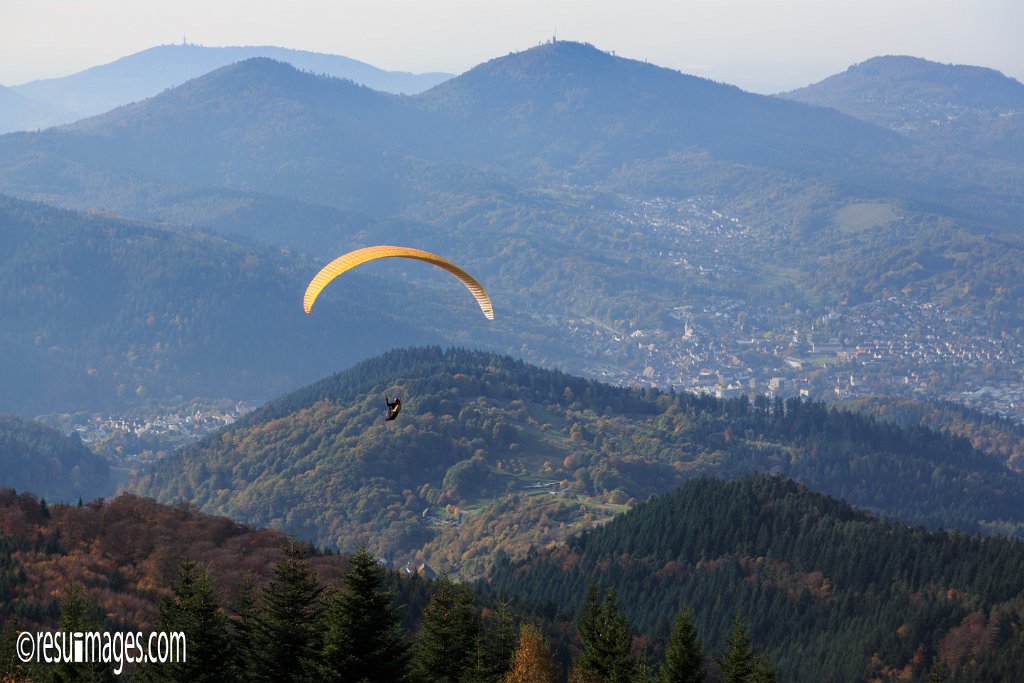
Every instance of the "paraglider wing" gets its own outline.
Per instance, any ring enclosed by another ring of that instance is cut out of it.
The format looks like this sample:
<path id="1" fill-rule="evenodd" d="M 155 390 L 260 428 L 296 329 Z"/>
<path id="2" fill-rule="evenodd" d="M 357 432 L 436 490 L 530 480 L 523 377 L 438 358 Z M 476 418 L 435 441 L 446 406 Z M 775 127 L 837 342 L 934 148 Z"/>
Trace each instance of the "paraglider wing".
<path id="1" fill-rule="evenodd" d="M 308 315 L 317 297 L 326 285 L 339 275 L 365 262 L 382 258 L 408 258 L 426 262 L 443 269 L 456 277 L 469 289 L 486 317 L 490 320 L 494 319 L 493 306 L 486 292 L 479 282 L 459 267 L 444 258 L 423 250 L 394 246 L 374 246 L 355 250 L 339 257 L 328 264 L 311 280 L 304 295 L 303 306 Z"/>

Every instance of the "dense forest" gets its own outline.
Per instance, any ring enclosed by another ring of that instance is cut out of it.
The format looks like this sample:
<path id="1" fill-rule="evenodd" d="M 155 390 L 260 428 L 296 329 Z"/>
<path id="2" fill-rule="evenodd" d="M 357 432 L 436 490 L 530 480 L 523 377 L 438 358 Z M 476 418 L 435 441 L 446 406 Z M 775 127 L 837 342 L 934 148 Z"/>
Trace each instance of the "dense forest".
<path id="1" fill-rule="evenodd" d="M 534 550 L 521 560 L 502 559 L 485 579 L 474 584 L 424 578 L 419 571 L 390 573 L 362 546 L 347 558 L 319 552 L 276 531 L 248 529 L 229 520 L 128 495 L 84 505 L 49 505 L 30 494 L 0 491 L 0 671 L 5 680 L 113 680 L 112 667 L 22 664 L 12 655 L 16 629 L 181 631 L 187 635 L 188 662 L 130 669 L 132 680 L 351 680 L 470 683 L 585 681 L 633 683 L 682 680 L 763 683 L 780 680 L 961 681 L 1016 680 L 1024 652 L 1024 545 L 1017 541 L 927 531 L 878 519 L 784 479 L 761 475 L 726 482 L 698 477 L 672 493 L 651 499 L 600 528 L 572 537 L 565 546 Z"/>
<path id="2" fill-rule="evenodd" d="M 844 407 L 872 416 L 878 420 L 904 427 L 920 426 L 937 431 L 944 431 L 956 436 L 968 439 L 974 447 L 993 456 L 1016 472 L 1024 473 L 1024 426 L 1011 420 L 990 415 L 950 402 L 928 402 L 901 400 L 878 396 L 847 402 Z"/>
<path id="3" fill-rule="evenodd" d="M 498 549 L 514 555 L 565 537 L 700 474 L 730 477 L 757 471 L 785 474 L 812 488 L 881 514 L 930 527 L 1019 536 L 1024 528 L 1024 480 L 1002 461 L 974 449 L 967 439 L 917 426 L 898 427 L 864 415 L 802 400 L 729 399 L 613 387 L 485 352 L 420 348 L 389 352 L 265 405 L 229 428 L 162 460 L 132 488 L 166 502 L 185 502 L 253 524 L 274 526 L 326 547 L 350 550 L 365 540 L 375 552 L 397 563 L 412 559 L 468 576 L 482 572 Z M 402 393 L 404 409 L 395 423 L 384 420 L 384 392 Z"/>
<path id="4" fill-rule="evenodd" d="M 515 596 L 532 610 L 558 622 L 572 621 L 592 581 L 615 590 L 633 629 L 663 643 L 682 605 L 692 608 L 696 626 L 713 651 L 724 643 L 737 613 L 748 623 L 750 637 L 765 648 L 779 668 L 780 680 L 923 680 L 938 668 L 958 681 L 1018 680 L 1024 669 L 1024 546 L 1017 540 L 972 538 L 960 533 L 932 532 L 878 519 L 784 479 L 761 476 L 726 482 L 708 479 L 691 480 L 678 490 L 646 502 L 600 528 L 572 538 L 564 547 L 540 550 L 525 559 L 499 562 L 483 584 L 490 594 Z"/>
<path id="5" fill-rule="evenodd" d="M 0 414 L 0 487 L 32 491 L 52 502 L 69 502 L 82 498 L 89 499 L 113 492 L 108 462 L 85 446 L 77 435 L 66 436 L 59 431 L 27 420 Z"/>

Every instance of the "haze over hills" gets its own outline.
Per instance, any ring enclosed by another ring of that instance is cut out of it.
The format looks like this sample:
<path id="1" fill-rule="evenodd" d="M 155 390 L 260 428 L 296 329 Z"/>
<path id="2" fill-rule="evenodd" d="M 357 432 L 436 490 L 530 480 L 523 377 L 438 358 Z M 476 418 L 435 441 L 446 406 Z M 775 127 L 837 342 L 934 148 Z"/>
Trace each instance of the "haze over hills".
<path id="1" fill-rule="evenodd" d="M 0 133 L 49 127 L 96 115 L 126 104 L 148 98 L 229 64 L 257 57 L 266 57 L 290 64 L 301 70 L 350 80 L 384 92 L 416 94 L 452 77 L 443 73 L 414 73 L 387 71 L 344 56 L 267 46 L 210 47 L 192 44 L 171 44 L 154 47 L 68 76 L 34 81 L 9 88 L 24 98 L 21 102 L 9 101 L 10 107 L 0 107 Z"/>
<path id="2" fill-rule="evenodd" d="M 0 138 L 0 192 L 55 204 L 193 226 L 324 256 L 372 242 L 413 244 L 451 257 L 476 275 L 509 310 L 526 312 L 531 338 L 498 346 L 535 361 L 610 379 L 694 387 L 702 370 L 718 372 L 720 388 L 790 377 L 816 396 L 843 390 L 852 375 L 873 375 L 856 386 L 947 395 L 1009 381 L 1024 350 L 1012 342 L 1012 331 L 1024 325 L 1024 260 L 1017 222 L 1024 184 L 1024 165 L 932 155 L 922 143 L 834 112 L 764 96 L 603 53 L 585 44 L 557 42 L 493 60 L 415 97 L 388 95 L 262 58 L 232 65 L 147 100 L 64 128 Z M 841 340 L 829 365 L 854 364 L 848 371 L 791 373 L 784 358 L 801 356 L 830 338 Z M 865 322 L 894 300 L 893 307 L 909 309 L 880 339 Z M 871 344 L 871 353 L 895 356 L 892 372 L 852 361 L 854 349 Z M 931 356 L 929 336 L 949 343 L 926 368 L 916 359 Z M 459 340 L 497 348 L 471 332 Z"/>
<path id="3" fill-rule="evenodd" d="M 309 278 L 323 265 L 277 249 L 211 235 L 97 215 L 86 215 L 0 197 L 0 316 L 5 322 L 0 334 L 0 365 L 4 379 L 0 395 L 0 410 L 30 417 L 41 412 L 98 409 L 176 395 L 265 399 L 380 351 L 381 345 L 456 338 L 439 321 L 451 321 L 457 330 L 483 326 L 468 312 L 460 319 L 459 294 L 442 279 L 419 278 L 419 297 L 395 295 L 389 311 L 377 304 L 386 285 L 371 275 L 353 274 L 342 287 L 324 293 L 323 312 L 307 317 L 301 309 L 301 295 Z M 420 315 L 414 318 L 434 328 L 418 327 L 409 314 L 414 308 Z"/>
<path id="4" fill-rule="evenodd" d="M 574 529 L 586 528 L 653 494 L 665 492 L 698 474 L 730 477 L 754 471 L 780 472 L 823 492 L 896 519 L 935 527 L 1024 536 L 1024 478 L 997 456 L 975 451 L 966 440 L 916 427 L 902 429 L 812 403 L 738 399 L 730 401 L 619 388 L 535 367 L 506 357 L 472 351 L 425 348 L 390 352 L 266 404 L 231 427 L 161 460 L 132 490 L 168 503 L 189 502 L 203 510 L 258 525 L 271 525 L 319 544 L 348 550 L 365 538 L 379 555 L 397 562 L 420 557 L 435 567 L 474 576 L 491 564 L 495 550 L 521 555 L 530 547 L 561 541 Z M 402 393 L 404 409 L 396 422 L 383 421 L 383 393 Z"/>
<path id="5" fill-rule="evenodd" d="M 738 88 L 602 52 L 589 44 L 554 42 L 491 60 L 422 94 L 418 99 L 426 109 L 445 112 L 459 122 L 459 139 L 452 142 L 465 150 L 464 154 L 521 173 L 552 174 L 555 178 L 580 182 L 602 180 L 621 164 L 664 157 L 670 152 L 704 150 L 720 159 L 791 169 L 823 168 L 823 156 L 839 155 L 852 164 L 900 149 L 901 139 L 822 110 L 778 105 L 778 100 L 744 92 Z"/>
<path id="6" fill-rule="evenodd" d="M 986 155 L 1018 162 L 1024 161 L 1024 85 L 994 70 L 975 66 L 942 64 L 907 56 L 875 57 L 817 83 L 779 95 L 784 98 L 833 108 L 855 117 L 931 142 L 957 146 L 963 152 Z"/>
<path id="7" fill-rule="evenodd" d="M 52 123 L 73 121 L 76 117 L 73 113 L 52 104 L 36 101 L 26 97 L 13 88 L 0 85 L 0 134 L 18 130 L 30 130 L 46 126 Z"/>
<path id="8" fill-rule="evenodd" d="M 108 495 L 114 490 L 109 474 L 108 463 L 84 445 L 77 435 L 67 436 L 56 430 L 30 421 L 0 414 L 0 488 L 11 488 L 21 491 L 31 491 L 52 503 L 63 501 L 74 502 L 81 498 L 87 501 L 97 496 Z"/>

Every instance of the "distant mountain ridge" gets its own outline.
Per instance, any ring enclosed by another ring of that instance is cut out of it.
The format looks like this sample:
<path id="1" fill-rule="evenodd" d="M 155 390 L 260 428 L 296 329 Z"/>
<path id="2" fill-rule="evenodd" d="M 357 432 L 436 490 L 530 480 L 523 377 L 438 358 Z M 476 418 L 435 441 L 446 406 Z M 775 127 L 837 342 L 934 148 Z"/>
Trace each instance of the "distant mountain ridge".
<path id="1" fill-rule="evenodd" d="M 902 145 L 899 138 L 828 112 L 799 107 L 780 106 L 779 100 L 749 93 L 738 88 L 647 63 L 617 57 L 584 43 L 558 41 L 490 60 L 416 97 L 429 110 L 446 112 L 460 122 L 467 153 L 492 157 L 488 161 L 506 163 L 511 159 L 528 163 L 531 156 L 540 156 L 549 166 L 562 172 L 587 174 L 576 157 L 584 158 L 600 174 L 627 160 L 663 156 L 669 150 L 706 149 L 722 157 L 747 162 L 773 164 L 786 163 L 801 168 L 821 154 L 821 145 L 829 145 L 831 153 L 855 157 L 877 155 Z M 485 140 L 498 143 L 498 160 L 474 143 Z M 784 149 L 787 155 L 785 162 L 778 153 Z"/>
<path id="2" fill-rule="evenodd" d="M 900 100 L 912 102 L 946 102 L 955 106 L 991 110 L 1011 110 L 1024 108 L 1024 84 L 993 69 L 967 65 L 944 64 L 909 56 L 879 56 L 851 66 L 847 70 L 816 83 L 782 94 L 788 98 L 829 107 L 841 102 L 848 106 L 837 107 L 846 112 L 854 102 L 859 101 L 867 109 L 869 101 L 882 106 L 886 101 L 896 105 Z"/>
<path id="3" fill-rule="evenodd" d="M 389 95 L 340 79 L 316 75 L 264 57 L 235 63 L 146 100 L 62 128 L 0 136 L 0 192 L 64 207 L 194 227 L 333 258 L 342 248 L 379 243 L 414 244 L 458 261 L 519 317 L 502 318 L 516 337 L 497 344 L 453 326 L 451 342 L 496 349 L 594 376 L 636 379 L 658 364 L 667 370 L 657 382 L 691 383 L 694 374 L 666 377 L 681 364 L 699 361 L 680 345 L 686 331 L 679 307 L 731 299 L 748 312 L 767 311 L 758 333 L 814 322 L 805 318 L 898 295 L 931 303 L 971 321 L 972 330 L 996 339 L 1021 324 L 1019 207 L 1024 199 L 1024 164 L 932 152 L 920 141 L 830 110 L 767 97 L 602 52 L 589 44 L 556 42 L 498 58 L 416 96 Z M 884 206 L 891 219 L 854 231 L 844 217 L 846 206 Z M 660 347 L 624 341 L 636 331 L 665 336 Z M 665 363 L 647 363 L 648 351 Z M 673 355 L 656 355 L 671 343 Z"/>
<path id="4" fill-rule="evenodd" d="M 985 154 L 1024 163 L 1024 84 L 995 70 L 976 66 L 943 64 L 908 56 L 884 56 L 870 59 L 812 85 L 781 94 L 783 98 L 833 108 L 855 117 L 922 139 L 956 144 L 966 152 Z"/>
<path id="5" fill-rule="evenodd" d="M 52 126 L 99 114 L 131 102 L 142 100 L 224 66 L 256 57 L 267 57 L 288 63 L 301 70 L 347 79 L 383 92 L 414 94 L 425 90 L 449 78 L 450 74 L 435 72 L 417 74 L 383 70 L 366 63 L 343 56 L 269 46 L 210 47 L 192 44 L 171 44 L 154 47 L 68 76 L 34 81 L 9 88 L 34 104 L 34 109 L 24 103 L 19 109 L 9 110 L 0 107 L 0 133 Z"/>

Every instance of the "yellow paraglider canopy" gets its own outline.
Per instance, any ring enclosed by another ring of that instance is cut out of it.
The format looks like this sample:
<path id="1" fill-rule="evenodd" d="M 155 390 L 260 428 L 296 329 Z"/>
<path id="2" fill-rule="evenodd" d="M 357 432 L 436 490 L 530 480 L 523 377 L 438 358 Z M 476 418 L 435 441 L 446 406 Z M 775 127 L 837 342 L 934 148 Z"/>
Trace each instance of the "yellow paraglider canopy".
<path id="1" fill-rule="evenodd" d="M 373 246 L 355 250 L 340 256 L 328 264 L 311 280 L 304 295 L 303 306 L 308 315 L 317 297 L 327 284 L 339 275 L 359 265 L 369 261 L 384 258 L 408 258 L 426 262 L 443 269 L 455 276 L 469 289 L 486 317 L 490 320 L 494 319 L 493 306 L 486 292 L 479 282 L 463 270 L 446 259 L 426 251 L 410 248 L 394 246 Z"/>

